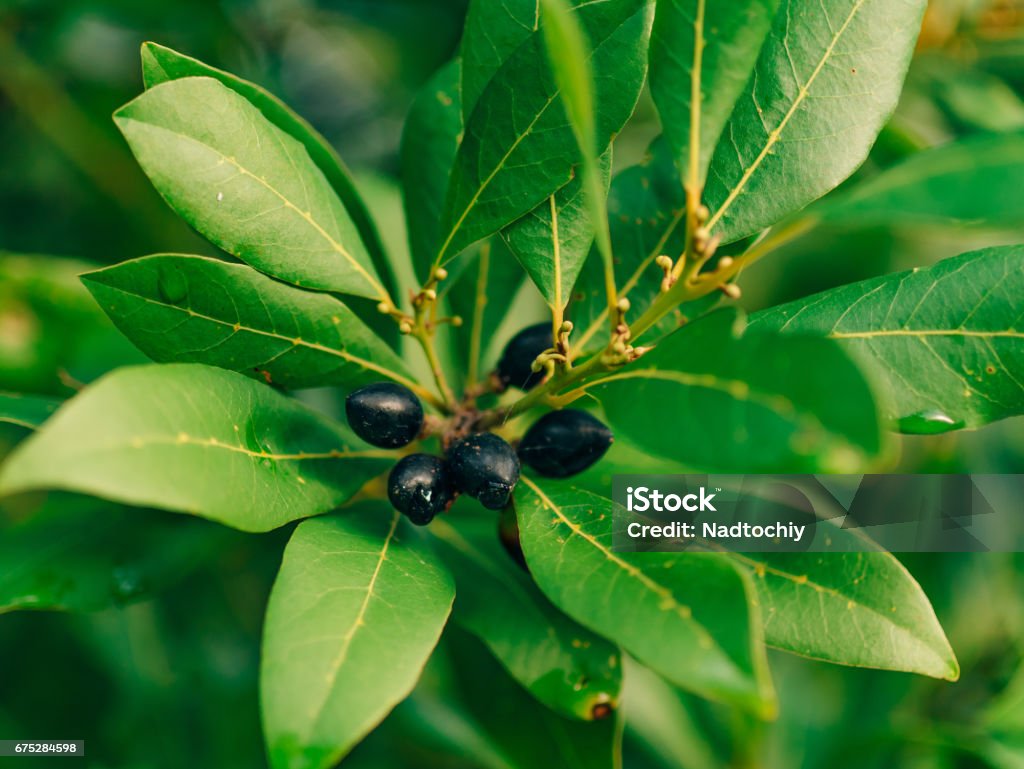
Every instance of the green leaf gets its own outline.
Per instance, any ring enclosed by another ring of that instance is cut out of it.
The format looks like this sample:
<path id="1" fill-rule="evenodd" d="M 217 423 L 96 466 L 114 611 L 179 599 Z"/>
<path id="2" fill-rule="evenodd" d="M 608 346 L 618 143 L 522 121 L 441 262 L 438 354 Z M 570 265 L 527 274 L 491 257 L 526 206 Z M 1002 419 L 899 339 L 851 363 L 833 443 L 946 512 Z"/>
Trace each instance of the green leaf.
<path id="1" fill-rule="evenodd" d="M 663 454 L 656 455 L 642 451 L 618 433 L 607 453 L 598 462 L 582 473 L 573 476 L 573 485 L 604 496 L 610 496 L 615 474 L 635 474 L 641 467 L 646 474 L 667 474 L 688 473 L 688 467 Z M 588 405 L 585 400 L 574 404 L 574 408 Z M 596 411 L 595 416 L 601 418 L 601 413 Z"/>
<path id="2" fill-rule="evenodd" d="M 845 665 L 910 672 L 950 680 L 959 678 L 959 666 L 927 597 L 908 571 L 890 552 L 861 552 L 728 554 L 735 561 L 751 569 L 758 589 L 767 644 L 806 657 Z M 835 536 L 853 536 L 848 532 L 837 528 Z"/>
<path id="3" fill-rule="evenodd" d="M 698 192 L 703 184 L 709 162 L 735 104 L 748 82 L 779 5 L 779 0 L 733 0 L 729 3 L 710 0 L 658 0 L 650 51 L 650 80 L 651 94 L 660 114 L 662 126 L 684 180 Z"/>
<path id="4" fill-rule="evenodd" d="M 616 282 L 621 294 L 628 294 L 634 307 L 645 307 L 660 294 L 663 272 L 653 263 L 659 255 L 666 254 L 675 258 L 682 254 L 685 246 L 685 199 L 669 146 L 662 136 L 652 143 L 644 162 L 618 173 L 612 181 L 609 197 L 610 233 L 615 258 Z M 603 271 L 599 259 L 585 261 L 568 314 L 577 327 L 572 338 L 573 345 L 585 350 L 603 346 L 607 340 L 607 301 Z M 696 318 L 718 303 L 719 295 L 715 293 L 699 300 L 681 305 L 677 312 L 667 315 L 651 332 L 654 339 L 677 328 L 682 317 Z"/>
<path id="5" fill-rule="evenodd" d="M 508 336 L 499 332 L 508 324 L 510 316 L 516 323 L 513 334 L 524 325 L 515 309 L 515 299 L 526 282 L 522 269 L 502 239 L 495 238 L 482 244 L 478 254 L 454 279 L 451 289 L 447 294 L 453 312 L 463 319 L 462 327 L 452 330 L 458 352 L 464 355 L 467 384 L 477 384 L 495 362 Z"/>
<path id="6" fill-rule="evenodd" d="M 202 516 L 245 531 L 267 531 L 296 519 L 324 513 L 346 501 L 368 480 L 385 471 L 394 458 L 390 452 L 365 449 L 350 431 L 264 385 L 236 373 L 193 364 L 173 364 L 123 368 L 105 377 L 68 402 L 36 433 L 17 448 L 0 468 L 0 495 L 47 489 L 75 491 L 137 506 L 147 506 Z"/>
<path id="7" fill-rule="evenodd" d="M 185 576 L 230 540 L 231 531 L 206 523 L 141 513 L 92 499 L 52 494 L 41 509 L 0 529 L 0 613 L 16 610 L 56 610 L 91 612 L 123 605 L 144 598 Z"/>
<path id="8" fill-rule="evenodd" d="M 626 714 L 626 734 L 638 737 L 645 749 L 667 769 L 720 769 L 722 762 L 717 758 L 711 735 L 701 725 L 680 691 L 674 688 L 652 671 L 627 657 L 625 663 L 623 710 Z"/>
<path id="9" fill-rule="evenodd" d="M 0 423 L 12 424 L 31 430 L 38 428 L 51 416 L 62 403 L 59 399 L 13 393 L 0 392 Z"/>
<path id="10" fill-rule="evenodd" d="M 606 296 L 610 303 L 618 298 L 614 282 L 614 270 L 607 214 L 608 171 L 604 166 L 610 167 L 610 158 L 603 165 L 599 159 L 603 145 L 597 138 L 594 74 L 590 65 L 593 55 L 578 18 L 568 0 L 541 0 L 542 29 L 546 50 L 570 125 L 576 137 L 581 159 L 580 179 L 582 184 L 584 209 L 588 214 L 598 252 L 601 258 L 605 276 Z M 560 310 L 564 305 L 564 301 L 556 305 Z"/>
<path id="11" fill-rule="evenodd" d="M 460 87 L 461 63 L 456 59 L 444 66 L 429 80 L 416 97 L 406 120 L 401 147 L 403 189 L 409 240 L 414 262 L 421 281 L 427 280 L 439 244 L 442 210 L 456 154 L 462 138 L 463 127 Z"/>
<path id="12" fill-rule="evenodd" d="M 942 261 L 931 267 L 885 276 L 841 287 L 753 315 L 750 330 L 822 335 L 834 340 L 881 380 L 885 417 L 904 432 L 930 434 L 965 427 L 978 427 L 1003 418 L 1024 413 L 1024 332 L 1020 328 L 1021 310 L 1020 297 L 1024 287 L 1024 246 L 989 248 Z"/>
<path id="13" fill-rule="evenodd" d="M 561 102 L 559 89 L 546 57 L 542 33 L 534 32 L 514 51 L 486 87 L 467 122 L 445 203 L 437 262 L 445 263 L 471 245 L 527 214 L 571 180 L 580 156 L 575 135 Z M 600 107 L 596 119 L 596 151 L 603 153 L 633 111 L 646 73 L 645 53 L 654 5 L 634 0 L 610 0 L 601 3 L 581 2 L 576 12 L 593 50 L 592 64 L 597 88 L 594 101 Z"/>
<path id="14" fill-rule="evenodd" d="M 862 163 L 882 126 L 894 110 L 920 27 L 926 0 L 836 0 L 825 5 L 816 0 L 784 0 L 744 95 L 739 99 L 710 163 L 705 200 L 712 213 L 707 226 L 729 243 L 760 231 L 821 196 L 842 182 Z"/>
<path id="15" fill-rule="evenodd" d="M 515 506 L 523 549 L 535 580 L 551 600 L 576 620 L 619 643 L 629 653 L 676 684 L 710 698 L 729 701 L 768 716 L 775 707 L 751 581 L 746 574 L 717 553 L 619 553 L 612 551 L 613 501 L 560 483 L 546 483 L 543 489 L 528 477 L 523 477 L 515 492 Z"/>
<path id="16" fill-rule="evenodd" d="M 400 525 L 401 516 L 382 501 L 357 506 L 343 514 L 300 523 L 290 540 L 267 607 L 261 665 L 261 706 L 270 762 L 274 769 L 325 769 L 334 765 L 412 690 L 446 623 L 455 593 L 451 579 L 420 538 Z"/>
<path id="17" fill-rule="evenodd" d="M 147 41 L 141 48 L 144 84 L 147 89 L 168 81 L 197 76 L 211 77 L 242 96 L 258 109 L 274 125 L 302 144 L 312 160 L 323 174 L 342 202 L 355 225 L 376 269 L 385 281 L 385 286 L 392 288 L 387 255 L 372 216 L 358 190 L 349 170 L 333 147 L 305 120 L 294 112 L 282 101 L 262 87 L 166 47 Z"/>
<path id="18" fill-rule="evenodd" d="M 925 226 L 947 223 L 996 227 L 1018 227 L 1024 223 L 1024 212 L 1016 202 L 1024 176 L 1024 133 L 978 137 L 920 152 L 832 201 L 824 203 L 818 212 L 825 222 L 865 227 L 878 225 Z"/>
<path id="19" fill-rule="evenodd" d="M 568 0 L 540 0 L 539 6 L 545 49 L 563 105 L 581 151 L 584 165 L 596 157 L 595 153 L 597 136 L 593 76 L 589 66 L 593 54 L 580 24 L 576 9 Z"/>
<path id="20" fill-rule="evenodd" d="M 550 306 L 564 308 L 571 298 L 573 288 L 594 242 L 594 229 L 582 177 L 577 177 L 529 214 L 502 231 L 502 236 L 508 247 L 525 269 Z M 603 188 L 607 190 L 611 164 L 611 150 L 600 158 Z"/>
<path id="21" fill-rule="evenodd" d="M 463 96 L 461 108 L 465 121 L 469 119 L 477 103 L 487 86 L 504 64 L 522 44 L 538 31 L 540 20 L 540 0 L 505 0 L 497 4 L 491 0 L 471 0 L 467 13 L 460 50 L 462 62 L 462 90 Z"/>
<path id="22" fill-rule="evenodd" d="M 443 520 L 436 520 L 430 530 L 441 542 L 441 553 L 455 578 L 458 590 L 454 618 L 483 641 L 511 675 L 547 706 L 569 717 L 591 720 L 598 705 L 616 706 L 621 682 L 621 660 L 616 647 L 577 624 L 552 606 L 535 585 L 500 548 L 493 521 L 463 516 L 455 526 Z"/>
<path id="23" fill-rule="evenodd" d="M 545 707 L 539 707 L 526 691 L 512 680 L 474 638 L 453 628 L 445 634 L 444 647 L 452 670 L 448 677 L 452 679 L 443 701 L 457 703 L 504 760 L 503 769 L 534 769 L 538 767 L 556 767 L 568 769 L 610 769 L 621 766 L 618 727 L 615 717 L 591 723 L 564 717 Z M 465 748 L 455 745 L 459 757 L 465 756 Z"/>
<path id="24" fill-rule="evenodd" d="M 1024 101 L 1004 79 L 980 69 L 963 66 L 953 66 L 949 57 L 943 56 L 934 60 L 933 83 L 934 96 L 948 115 L 960 127 L 970 130 L 993 132 L 1018 131 L 1024 128 Z"/>
<path id="25" fill-rule="evenodd" d="M 1016 671 L 1004 689 L 985 706 L 981 714 L 981 722 L 990 732 L 1014 734 L 1024 738 L 1024 666 L 1020 666 Z"/>
<path id="26" fill-rule="evenodd" d="M 350 388 L 386 378 L 420 390 L 397 355 L 342 303 L 330 295 L 304 291 L 273 280 L 244 265 L 189 255 L 155 255 L 129 261 L 84 275 L 82 280 L 119 329 L 152 359 L 159 362 L 196 362 L 243 372 L 291 388 L 343 385 Z"/>
<path id="27" fill-rule="evenodd" d="M 321 170 L 314 164 L 303 145 L 276 126 L 242 96 L 210 77 L 189 77 L 155 86 L 116 112 L 115 120 L 145 172 L 173 209 L 214 244 L 264 272 L 297 285 L 379 299 L 387 297 L 354 224 Z"/>
<path id="28" fill-rule="evenodd" d="M 719 311 L 670 335 L 636 362 L 584 387 L 599 399 L 614 430 L 646 451 L 671 458 L 692 468 L 716 472 L 855 472 L 881 453 L 883 445 L 876 404 L 870 386 L 852 360 L 835 342 L 810 337 L 749 334 L 741 336 L 742 320 L 735 310 Z"/>

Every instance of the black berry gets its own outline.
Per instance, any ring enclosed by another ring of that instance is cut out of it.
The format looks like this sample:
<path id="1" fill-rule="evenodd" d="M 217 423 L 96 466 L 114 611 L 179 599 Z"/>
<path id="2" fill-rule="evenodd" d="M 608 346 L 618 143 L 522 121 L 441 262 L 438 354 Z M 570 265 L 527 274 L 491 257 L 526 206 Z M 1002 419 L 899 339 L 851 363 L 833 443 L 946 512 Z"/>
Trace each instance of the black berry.
<path id="1" fill-rule="evenodd" d="M 589 468 L 604 455 L 613 442 L 613 434 L 603 423 L 584 411 L 567 409 L 548 413 L 531 426 L 519 445 L 519 456 L 525 464 L 542 475 L 561 478 L 572 476 Z"/>
<path id="2" fill-rule="evenodd" d="M 349 425 L 358 436 L 372 445 L 383 448 L 397 448 L 407 445 L 418 435 L 422 428 L 424 417 L 422 405 L 414 393 L 404 386 L 394 383 L 382 382 L 365 386 L 348 395 L 345 406 Z"/>
<path id="3" fill-rule="evenodd" d="M 455 499 L 455 491 L 450 472 L 444 461 L 439 458 L 424 454 L 412 454 L 399 461 L 391 471 L 388 481 L 388 496 L 393 506 L 408 517 L 412 523 L 422 526 L 430 523 L 437 514 L 446 510 Z"/>
<path id="4" fill-rule="evenodd" d="M 503 385 L 517 387 L 528 391 L 541 382 L 544 372 L 534 372 L 531 367 L 537 356 L 549 349 L 553 346 L 552 328 L 550 323 L 542 323 L 522 329 L 507 344 L 497 366 L 496 374 Z"/>
<path id="5" fill-rule="evenodd" d="M 499 510 L 505 506 L 519 478 L 520 464 L 515 452 L 508 443 L 492 432 L 472 435 L 457 442 L 449 449 L 448 460 L 457 489 L 479 500 L 482 505 L 488 509 Z"/>

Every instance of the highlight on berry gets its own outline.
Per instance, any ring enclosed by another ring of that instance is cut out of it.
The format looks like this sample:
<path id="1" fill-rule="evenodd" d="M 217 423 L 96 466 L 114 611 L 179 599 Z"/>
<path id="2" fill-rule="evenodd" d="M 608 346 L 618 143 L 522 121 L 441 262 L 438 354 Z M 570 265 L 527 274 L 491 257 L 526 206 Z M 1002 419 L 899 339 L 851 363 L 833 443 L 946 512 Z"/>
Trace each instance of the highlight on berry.
<path id="1" fill-rule="evenodd" d="M 387 493 L 392 506 L 415 524 L 423 527 L 450 508 L 460 494 L 473 498 L 486 509 L 506 512 L 524 466 L 542 476 L 566 478 L 586 471 L 602 458 L 613 443 L 612 431 L 592 414 L 575 408 L 549 411 L 533 421 L 518 439 L 507 439 L 490 428 L 500 428 L 504 433 L 507 425 L 487 423 L 475 402 L 480 393 L 468 391 L 450 414 L 426 416 L 423 403 L 411 389 L 395 382 L 379 382 L 363 386 L 346 397 L 345 410 L 350 427 L 363 441 L 383 449 L 403 449 L 411 445 L 424 450 L 398 457 L 387 479 Z M 508 342 L 489 381 L 496 396 L 509 387 L 529 390 L 544 380 L 544 370 L 536 361 L 554 349 L 551 325 L 542 323 L 522 329 Z"/>

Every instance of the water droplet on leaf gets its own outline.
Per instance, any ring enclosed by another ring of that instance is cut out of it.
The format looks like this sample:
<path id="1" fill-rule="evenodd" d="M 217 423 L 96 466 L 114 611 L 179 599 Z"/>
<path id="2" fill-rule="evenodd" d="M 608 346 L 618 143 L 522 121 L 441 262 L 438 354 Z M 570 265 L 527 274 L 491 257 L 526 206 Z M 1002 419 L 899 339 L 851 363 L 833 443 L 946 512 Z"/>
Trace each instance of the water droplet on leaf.
<path id="1" fill-rule="evenodd" d="M 954 419 L 940 410 L 934 409 L 916 413 L 900 419 L 897 424 L 900 431 L 907 434 L 922 435 L 934 435 L 960 429 L 964 426 L 963 422 Z"/>
<path id="2" fill-rule="evenodd" d="M 130 567 L 117 567 L 112 571 L 111 593 L 116 601 L 126 601 L 145 592 L 144 579 L 137 569 Z"/>
<path id="3" fill-rule="evenodd" d="M 158 289 L 161 296 L 165 301 L 175 304 L 182 302 L 187 297 L 188 291 L 188 283 L 186 278 L 180 271 L 171 269 L 161 271 L 158 280 Z"/>

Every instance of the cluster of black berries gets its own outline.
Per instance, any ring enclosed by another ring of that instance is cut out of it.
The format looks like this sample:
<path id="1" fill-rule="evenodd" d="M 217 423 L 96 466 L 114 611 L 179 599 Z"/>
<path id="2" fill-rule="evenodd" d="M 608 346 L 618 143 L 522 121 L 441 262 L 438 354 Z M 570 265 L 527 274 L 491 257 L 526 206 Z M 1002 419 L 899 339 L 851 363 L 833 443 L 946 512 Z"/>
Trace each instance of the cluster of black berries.
<path id="1" fill-rule="evenodd" d="M 612 444 L 612 433 L 604 424 L 586 412 L 568 409 L 548 413 L 529 428 L 516 450 L 498 435 L 487 432 L 471 434 L 451 442 L 444 459 L 419 452 L 402 458 L 391 471 L 388 482 L 390 503 L 417 525 L 424 525 L 450 507 L 459 493 L 466 493 L 491 510 L 504 509 L 520 476 L 520 460 L 542 476 L 565 478 L 583 471 L 599 460 Z M 412 442 L 423 430 L 425 411 L 414 393 L 400 384 L 384 382 L 366 386 L 347 396 L 346 412 L 351 429 L 366 442 L 381 448 L 400 448 Z M 552 346 L 551 327 L 547 324 L 526 328 L 507 344 L 495 374 L 503 386 L 515 385 L 527 390 L 538 384 L 543 376 L 530 368 L 535 358 Z"/>

